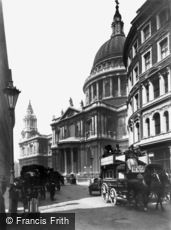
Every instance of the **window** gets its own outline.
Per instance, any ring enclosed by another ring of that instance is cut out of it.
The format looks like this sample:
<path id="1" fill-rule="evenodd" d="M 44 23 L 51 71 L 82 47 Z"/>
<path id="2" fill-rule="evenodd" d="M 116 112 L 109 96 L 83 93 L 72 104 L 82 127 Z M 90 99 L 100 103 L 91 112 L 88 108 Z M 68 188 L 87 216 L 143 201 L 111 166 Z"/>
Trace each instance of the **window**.
<path id="1" fill-rule="evenodd" d="M 168 91 L 168 73 L 166 71 L 163 75 L 164 81 L 164 88 L 166 94 Z"/>
<path id="2" fill-rule="evenodd" d="M 94 99 L 93 97 L 94 100 L 97 99 L 97 95 L 96 84 L 93 84 L 93 95 Z"/>
<path id="3" fill-rule="evenodd" d="M 104 82 L 105 88 L 105 97 L 109 97 L 110 95 L 110 79 L 106 79 Z"/>
<path id="4" fill-rule="evenodd" d="M 169 119 L 168 112 L 167 110 L 164 114 L 165 120 L 165 122 L 166 132 L 170 131 L 169 130 Z"/>
<path id="5" fill-rule="evenodd" d="M 142 70 L 143 72 L 146 71 L 151 68 L 152 64 L 152 60 L 151 55 L 152 57 L 151 53 L 151 49 L 149 50 L 145 53 L 142 55 Z"/>
<path id="6" fill-rule="evenodd" d="M 125 77 L 121 77 L 120 79 L 121 91 L 121 96 L 126 96 L 126 87 L 127 81 Z"/>
<path id="7" fill-rule="evenodd" d="M 146 86 L 145 84 L 146 94 L 146 99 L 148 103 L 149 101 L 149 84 L 147 84 Z"/>
<path id="8" fill-rule="evenodd" d="M 147 136 L 148 138 L 150 135 L 150 121 L 148 117 L 146 120 Z"/>
<path id="9" fill-rule="evenodd" d="M 150 52 L 149 52 L 144 55 L 145 71 L 146 69 L 147 71 L 150 67 Z"/>
<path id="10" fill-rule="evenodd" d="M 135 112 L 139 107 L 139 97 L 138 92 L 135 96 Z"/>
<path id="11" fill-rule="evenodd" d="M 134 58 L 137 53 L 138 45 L 138 41 L 136 40 L 133 46 L 133 56 Z"/>
<path id="12" fill-rule="evenodd" d="M 158 16 L 157 14 L 157 29 L 158 29 L 164 26 L 169 19 L 169 9 L 163 9 L 159 14 Z"/>
<path id="13" fill-rule="evenodd" d="M 89 102 L 93 101 L 92 100 L 92 96 L 91 87 L 89 87 Z"/>
<path id="14" fill-rule="evenodd" d="M 159 113 L 156 113 L 153 118 L 154 120 L 155 129 L 155 133 L 156 135 L 160 134 L 160 117 Z"/>
<path id="15" fill-rule="evenodd" d="M 138 80 L 139 72 L 139 68 L 138 64 L 137 64 L 133 71 L 134 79 L 136 82 Z"/>
<path id="16" fill-rule="evenodd" d="M 162 60 L 163 59 L 169 55 L 169 41 L 168 36 L 164 38 L 158 42 L 158 61 Z"/>
<path id="17" fill-rule="evenodd" d="M 151 35 L 151 27 L 150 23 L 146 25 L 141 32 L 141 37 L 142 43 L 146 41 Z"/>
<path id="18" fill-rule="evenodd" d="M 140 127 L 138 121 L 136 124 L 136 129 L 137 137 L 137 141 L 140 141 Z"/>
<path id="19" fill-rule="evenodd" d="M 160 96 L 160 92 L 159 81 L 159 77 L 157 77 L 157 78 L 153 80 L 153 84 L 154 94 L 154 99 Z"/>

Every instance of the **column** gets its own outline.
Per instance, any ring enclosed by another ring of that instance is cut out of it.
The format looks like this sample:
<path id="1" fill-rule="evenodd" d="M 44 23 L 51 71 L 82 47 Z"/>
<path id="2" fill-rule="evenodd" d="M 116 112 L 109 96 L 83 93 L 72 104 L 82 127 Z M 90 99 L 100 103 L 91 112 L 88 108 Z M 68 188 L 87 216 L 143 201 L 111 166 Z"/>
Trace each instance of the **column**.
<path id="1" fill-rule="evenodd" d="M 145 138 L 149 135 L 147 134 L 148 132 L 147 123 L 146 122 L 146 118 L 143 118 L 143 138 Z"/>
<path id="2" fill-rule="evenodd" d="M 104 117 L 102 113 L 101 118 L 101 134 L 103 137 L 104 133 Z"/>
<path id="3" fill-rule="evenodd" d="M 163 113 L 160 113 L 160 123 L 161 133 L 165 133 L 166 131 L 166 119 Z"/>
<path id="4" fill-rule="evenodd" d="M 129 132 L 129 138 L 130 136 L 129 141 L 129 145 L 132 145 L 133 143 L 133 129 L 132 124 L 129 124 L 129 128 L 128 126 Z"/>
<path id="5" fill-rule="evenodd" d="M 164 94 L 165 93 L 164 84 L 164 80 L 163 76 L 159 73 L 159 82 L 160 92 L 160 96 Z"/>
<path id="6" fill-rule="evenodd" d="M 93 85 L 91 85 L 91 101 L 93 101 L 94 97 L 93 89 Z"/>
<path id="7" fill-rule="evenodd" d="M 144 85 L 142 85 L 142 103 L 143 105 L 147 103 L 146 89 Z"/>
<path id="8" fill-rule="evenodd" d="M 118 96 L 121 96 L 121 81 L 119 76 L 118 79 Z"/>
<path id="9" fill-rule="evenodd" d="M 66 149 L 64 149 L 64 174 L 67 175 L 67 156 Z"/>
<path id="10" fill-rule="evenodd" d="M 110 96 L 112 96 L 112 78 L 110 76 Z"/>
<path id="11" fill-rule="evenodd" d="M 94 118 L 95 120 L 94 119 L 95 126 L 95 130 L 94 131 L 96 136 L 97 134 L 97 116 L 96 114 Z"/>
<path id="12" fill-rule="evenodd" d="M 92 131 L 91 135 L 94 135 L 94 130 L 95 132 L 94 127 L 94 116 L 92 116 L 92 128 L 91 133 Z"/>
<path id="13" fill-rule="evenodd" d="M 104 99 L 105 95 L 105 82 L 104 78 L 102 82 L 103 86 L 103 94 L 102 96 Z"/>
<path id="14" fill-rule="evenodd" d="M 81 119 L 80 124 L 80 132 L 82 138 L 83 136 L 83 121 Z"/>
<path id="15" fill-rule="evenodd" d="M 150 136 L 155 136 L 155 123 L 153 118 L 152 117 L 151 115 L 149 119 L 150 119 Z"/>
<path id="16" fill-rule="evenodd" d="M 134 124 L 134 133 L 135 137 L 134 135 L 134 141 L 137 142 L 138 140 L 138 130 L 135 122 Z"/>
<path id="17" fill-rule="evenodd" d="M 133 138 L 133 143 L 137 142 L 136 141 L 135 134 L 135 124 L 136 123 L 132 122 L 132 126 Z"/>
<path id="18" fill-rule="evenodd" d="M 149 101 L 152 101 L 154 98 L 154 89 L 153 85 L 151 81 L 149 81 Z"/>
<path id="19" fill-rule="evenodd" d="M 97 100 L 99 100 L 99 82 L 96 82 L 96 90 L 97 96 Z"/>
<path id="20" fill-rule="evenodd" d="M 170 92 L 171 90 L 171 70 L 168 66 L 167 68 L 168 78 L 168 92 Z"/>
<path id="21" fill-rule="evenodd" d="M 56 144 L 55 143 L 55 130 L 53 128 L 52 133 L 52 145 Z"/>
<path id="22" fill-rule="evenodd" d="M 71 148 L 71 172 L 74 172 L 74 166 L 73 153 L 73 148 Z"/>

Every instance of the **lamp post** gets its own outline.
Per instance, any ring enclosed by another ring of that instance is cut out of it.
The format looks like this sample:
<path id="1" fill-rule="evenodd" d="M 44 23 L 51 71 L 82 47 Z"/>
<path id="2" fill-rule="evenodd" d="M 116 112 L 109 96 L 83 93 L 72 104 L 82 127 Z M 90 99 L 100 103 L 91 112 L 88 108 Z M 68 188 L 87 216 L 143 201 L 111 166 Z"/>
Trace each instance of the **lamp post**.
<path id="1" fill-rule="evenodd" d="M 11 160 L 10 179 L 10 184 L 13 184 L 14 182 L 14 176 L 15 178 L 14 169 L 14 159 L 13 142 L 13 130 L 15 123 L 15 108 L 18 97 L 21 91 L 20 91 L 15 87 L 13 85 L 13 81 L 9 81 L 8 84 L 8 85 L 4 90 L 4 94 L 6 95 L 9 109 L 10 115 L 11 134 L 10 136 L 11 136 L 10 144 L 11 146 L 10 151 Z"/>

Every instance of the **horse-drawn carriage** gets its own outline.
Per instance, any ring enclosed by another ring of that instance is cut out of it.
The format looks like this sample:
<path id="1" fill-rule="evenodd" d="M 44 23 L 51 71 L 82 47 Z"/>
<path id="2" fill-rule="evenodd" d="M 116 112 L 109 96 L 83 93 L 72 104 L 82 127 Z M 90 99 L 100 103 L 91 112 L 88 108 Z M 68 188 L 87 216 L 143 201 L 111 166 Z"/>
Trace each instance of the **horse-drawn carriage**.
<path id="1" fill-rule="evenodd" d="M 64 183 L 64 179 L 62 175 L 58 172 L 53 170 L 54 169 L 44 167 L 44 166 L 33 164 L 34 165 L 23 166 L 20 175 L 20 177 L 16 178 L 15 177 L 15 181 L 14 185 L 17 189 L 19 192 L 19 198 L 22 203 L 23 201 L 24 210 L 28 209 L 29 204 L 31 200 L 39 198 L 43 200 L 46 198 L 46 190 L 50 191 L 53 183 L 54 190 L 55 189 L 60 190 L 60 185 Z"/>
<path id="2" fill-rule="evenodd" d="M 109 146 L 106 147 L 107 151 L 104 154 L 101 159 L 101 180 L 102 178 L 101 192 L 103 199 L 107 202 L 111 202 L 114 206 L 118 200 L 123 201 L 130 202 L 132 199 L 137 205 L 137 198 L 141 195 L 141 200 L 146 210 L 147 207 L 150 193 L 154 190 L 158 191 L 157 196 L 158 196 L 157 205 L 159 202 L 162 206 L 161 197 L 163 196 L 164 192 L 165 185 L 168 184 L 167 178 L 163 175 L 165 175 L 164 169 L 161 166 L 153 164 L 147 164 L 147 156 L 138 150 L 132 148 L 128 150 L 123 153 L 120 151 L 118 147 L 114 150 Z"/>

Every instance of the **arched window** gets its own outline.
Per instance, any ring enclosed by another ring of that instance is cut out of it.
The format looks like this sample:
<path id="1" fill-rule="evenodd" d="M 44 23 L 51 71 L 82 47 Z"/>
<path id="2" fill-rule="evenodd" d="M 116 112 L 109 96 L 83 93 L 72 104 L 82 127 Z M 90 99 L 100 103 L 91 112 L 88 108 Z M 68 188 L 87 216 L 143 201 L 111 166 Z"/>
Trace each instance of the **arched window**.
<path id="1" fill-rule="evenodd" d="M 157 76 L 153 81 L 154 97 L 154 99 L 160 96 L 160 92 L 159 79 Z"/>
<path id="2" fill-rule="evenodd" d="M 156 135 L 160 134 L 161 130 L 160 123 L 160 115 L 161 114 L 158 113 L 154 114 L 153 120 L 154 119 L 155 133 Z"/>
<path id="3" fill-rule="evenodd" d="M 105 86 L 105 97 L 109 97 L 110 95 L 110 79 L 106 79 L 104 82 Z"/>
<path id="4" fill-rule="evenodd" d="M 168 111 L 166 111 L 164 112 L 165 122 L 166 132 L 170 131 L 169 130 L 169 116 Z"/>
<path id="5" fill-rule="evenodd" d="M 140 141 L 140 127 L 138 121 L 135 126 L 136 128 L 137 141 Z"/>
<path id="6" fill-rule="evenodd" d="M 147 137 L 151 136 L 150 135 L 150 121 L 148 117 L 146 120 L 146 128 L 147 132 L 145 133 L 147 133 Z"/>
<path id="7" fill-rule="evenodd" d="M 165 93 L 169 92 L 168 91 L 168 73 L 167 72 L 163 74 L 164 81 L 164 85 Z"/>

